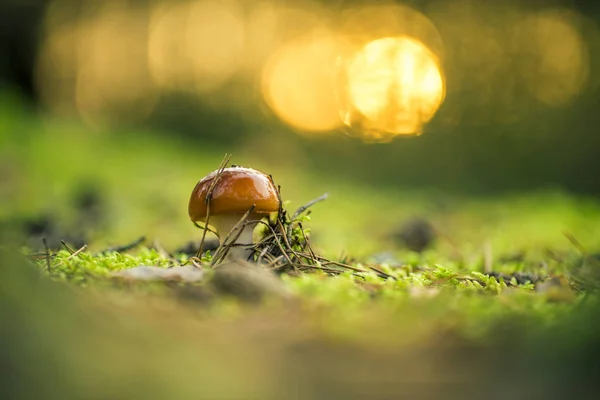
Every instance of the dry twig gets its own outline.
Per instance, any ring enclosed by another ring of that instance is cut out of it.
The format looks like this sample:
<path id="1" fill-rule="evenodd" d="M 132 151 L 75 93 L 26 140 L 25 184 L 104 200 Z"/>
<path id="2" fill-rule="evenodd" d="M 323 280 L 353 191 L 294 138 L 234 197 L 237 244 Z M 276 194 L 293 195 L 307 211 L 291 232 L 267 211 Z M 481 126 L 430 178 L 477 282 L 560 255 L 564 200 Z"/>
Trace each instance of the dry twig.
<path id="1" fill-rule="evenodd" d="M 74 250 L 63 240 L 61 240 L 61 243 L 70 254 L 72 254 L 76 251 Z"/>
<path id="2" fill-rule="evenodd" d="M 48 247 L 46 238 L 45 237 L 42 239 L 44 246 L 45 250 L 45 254 L 47 267 L 48 272 L 50 272 L 51 268 L 50 259 L 50 252 Z"/>
<path id="3" fill-rule="evenodd" d="M 131 250 L 140 245 L 146 240 L 146 236 L 141 236 L 135 240 L 130 243 L 124 245 L 114 246 L 98 252 L 98 254 L 104 254 L 106 253 L 115 252 L 119 253 L 124 252 Z"/>
<path id="4" fill-rule="evenodd" d="M 232 246 L 236 246 L 235 243 L 241 234 L 247 223 L 251 223 L 247 219 L 254 210 L 256 205 L 252 205 L 227 235 L 217 250 L 211 261 L 211 265 L 215 265 L 218 261 L 224 259 Z"/>
<path id="5" fill-rule="evenodd" d="M 83 251 L 87 248 L 87 244 L 84 244 L 83 246 L 76 251 L 71 254 L 71 255 L 67 257 L 67 260 L 73 259 L 72 258 L 77 256 Z"/>
<path id="6" fill-rule="evenodd" d="M 210 204 L 212 197 L 213 192 L 216 185 L 220 179 L 223 172 L 230 160 L 232 155 L 226 153 L 219 166 L 217 173 L 208 189 L 207 194 L 205 201 L 207 206 L 207 213 L 204 225 L 203 233 L 198 251 L 196 255 L 197 258 L 201 258 L 202 253 L 205 240 L 206 234 L 209 229 L 210 213 Z"/>

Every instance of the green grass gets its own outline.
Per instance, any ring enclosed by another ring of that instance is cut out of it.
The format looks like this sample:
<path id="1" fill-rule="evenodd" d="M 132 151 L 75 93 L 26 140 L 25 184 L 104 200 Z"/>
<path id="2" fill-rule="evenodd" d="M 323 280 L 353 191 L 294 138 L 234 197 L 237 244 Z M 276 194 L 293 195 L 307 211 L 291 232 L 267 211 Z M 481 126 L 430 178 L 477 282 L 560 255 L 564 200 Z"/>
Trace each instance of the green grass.
<path id="1" fill-rule="evenodd" d="M 556 317 L 569 312 L 584 298 L 582 293 L 578 294 L 567 286 L 558 286 L 552 290 L 536 292 L 533 282 L 518 284 L 514 278 L 506 282 L 479 272 L 444 265 L 406 264 L 401 267 L 391 267 L 385 264 L 377 265 L 378 270 L 387 273 L 389 278 L 383 278 L 369 269 L 369 265 L 357 262 L 354 266 L 365 271 L 356 273 L 349 271 L 338 276 L 330 276 L 322 272 L 306 273 L 296 276 L 282 275 L 284 283 L 305 308 L 316 310 L 316 316 L 326 330 L 331 329 L 335 335 L 350 336 L 359 341 L 362 334 L 361 326 L 379 327 L 373 331 L 384 342 L 397 335 L 399 329 L 403 331 L 403 339 L 433 335 L 441 327 L 451 325 L 462 335 L 483 340 L 491 334 L 497 322 L 509 316 L 516 318 L 527 316 L 543 325 L 554 321 Z M 65 282 L 85 290 L 91 288 L 109 293 L 123 290 L 122 282 L 112 277 L 112 273 L 143 265 L 169 267 L 173 262 L 161 256 L 157 251 L 143 248 L 133 255 L 116 253 L 93 255 L 84 251 L 75 256 L 63 249 L 52 257 L 49 271 L 44 257 L 36 261 L 39 271 L 57 281 Z M 142 283 L 135 286 L 144 293 L 155 293 L 172 302 L 173 294 L 171 284 L 162 289 L 160 284 L 147 285 Z M 219 299 L 209 307 L 217 310 L 230 303 L 230 298 Z M 208 278 L 193 286 L 210 287 L 210 268 L 206 266 Z M 179 262 L 184 262 L 186 257 L 181 257 Z"/>

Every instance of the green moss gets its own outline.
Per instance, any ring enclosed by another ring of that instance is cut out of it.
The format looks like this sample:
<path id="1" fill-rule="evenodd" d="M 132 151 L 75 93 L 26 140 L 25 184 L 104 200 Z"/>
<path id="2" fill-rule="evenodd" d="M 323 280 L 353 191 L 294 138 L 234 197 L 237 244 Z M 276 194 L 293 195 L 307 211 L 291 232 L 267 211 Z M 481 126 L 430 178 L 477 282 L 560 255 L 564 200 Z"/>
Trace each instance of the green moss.
<path id="1" fill-rule="evenodd" d="M 569 301 L 555 302 L 544 294 L 536 292 L 532 283 L 518 284 L 514 278 L 510 283 L 479 272 L 435 264 L 418 268 L 408 265 L 396 268 L 385 265 L 376 266 L 390 277 L 383 278 L 373 271 L 359 272 L 348 271 L 333 277 L 320 271 L 293 276 L 284 274 L 281 279 L 296 296 L 310 321 L 329 336 L 357 340 L 364 334 L 363 326 L 370 326 L 379 331 L 376 336 L 384 343 L 402 332 L 403 340 L 421 340 L 437 331 L 449 329 L 472 339 L 483 340 L 494 331 L 502 321 L 524 318 L 541 326 L 548 324 L 576 307 L 583 296 L 577 294 Z M 57 280 L 84 287 L 94 286 L 109 293 L 124 289 L 114 280 L 108 279 L 111 273 L 142 265 L 169 267 L 174 262 L 163 257 L 155 250 L 143 248 L 132 254 L 113 253 L 98 255 L 82 252 L 75 256 L 64 250 L 58 252 L 52 259 L 49 272 L 44 258 L 37 261 L 39 270 Z M 221 299 L 201 307 L 216 319 L 220 314 L 240 317 L 244 310 L 232 305 L 230 299 Z M 161 284 L 138 284 L 136 288 L 170 299 L 175 293 L 171 290 L 160 290 Z M 356 263 L 355 267 L 367 270 L 367 265 Z"/>

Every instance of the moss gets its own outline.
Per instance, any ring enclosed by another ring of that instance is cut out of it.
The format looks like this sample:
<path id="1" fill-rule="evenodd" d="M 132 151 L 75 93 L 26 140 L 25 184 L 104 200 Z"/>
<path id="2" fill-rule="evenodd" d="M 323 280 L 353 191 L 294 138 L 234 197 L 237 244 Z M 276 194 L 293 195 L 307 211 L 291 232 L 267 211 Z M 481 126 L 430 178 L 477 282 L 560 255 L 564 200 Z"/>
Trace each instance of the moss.
<path id="1" fill-rule="evenodd" d="M 534 283 L 528 282 L 520 284 L 515 278 L 507 282 L 477 271 L 471 271 L 454 266 L 422 265 L 418 268 L 409 265 L 393 268 L 384 264 L 376 267 L 390 276 L 386 278 L 375 272 L 345 272 L 336 276 L 330 276 L 321 271 L 294 276 L 285 274 L 280 277 L 305 311 L 306 318 L 332 337 L 358 340 L 365 333 L 362 327 L 370 326 L 379 331 L 376 335 L 383 343 L 403 331 L 404 340 L 420 340 L 437 332 L 448 330 L 472 339 L 485 340 L 502 321 L 524 318 L 541 326 L 549 324 L 577 307 L 584 295 L 578 293 L 569 301 L 555 302 L 542 292 L 536 292 Z M 110 273 L 142 265 L 152 265 L 166 268 L 173 265 L 173 260 L 165 258 L 155 250 L 142 248 L 133 254 L 113 253 L 98 255 L 82 252 L 75 257 L 65 250 L 59 251 L 52 259 L 49 272 L 44 258 L 36 262 L 39 270 L 53 279 L 86 288 L 92 286 L 107 293 L 123 290 L 122 284 L 110 278 Z M 149 293 L 171 299 L 181 292 L 173 290 L 173 285 L 147 284 L 136 284 L 136 293 Z M 200 306 L 215 317 L 222 310 L 230 310 L 231 300 L 223 298 Z M 355 267 L 367 270 L 367 265 L 354 263 Z M 208 285 L 203 281 L 199 286 Z"/>

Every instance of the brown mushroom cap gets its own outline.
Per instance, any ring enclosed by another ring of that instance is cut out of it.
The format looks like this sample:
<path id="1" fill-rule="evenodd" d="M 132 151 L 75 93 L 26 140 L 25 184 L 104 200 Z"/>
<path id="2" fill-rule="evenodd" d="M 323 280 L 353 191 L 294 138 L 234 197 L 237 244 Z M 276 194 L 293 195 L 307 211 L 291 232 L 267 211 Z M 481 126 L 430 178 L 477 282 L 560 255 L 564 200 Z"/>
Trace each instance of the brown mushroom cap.
<path id="1" fill-rule="evenodd" d="M 223 169 L 213 190 L 210 205 L 210 214 L 214 216 L 218 215 L 238 213 L 244 213 L 253 205 L 255 205 L 254 213 L 268 213 L 278 211 L 280 206 L 277 191 L 270 177 L 262 172 L 250 168 L 238 167 L 230 167 Z M 213 171 L 197 183 L 191 195 L 188 209 L 189 217 L 193 222 L 202 221 L 206 218 L 207 210 L 206 198 L 210 187 L 213 181 L 218 175 L 218 171 Z"/>

